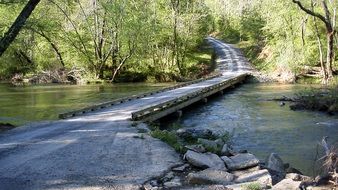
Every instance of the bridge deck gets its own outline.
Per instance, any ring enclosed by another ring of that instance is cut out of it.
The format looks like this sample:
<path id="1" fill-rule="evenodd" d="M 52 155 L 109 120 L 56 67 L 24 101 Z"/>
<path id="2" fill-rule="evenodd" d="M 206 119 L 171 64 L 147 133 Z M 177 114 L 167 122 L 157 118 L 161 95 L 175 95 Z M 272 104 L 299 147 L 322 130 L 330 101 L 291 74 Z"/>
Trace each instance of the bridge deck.
<path id="1" fill-rule="evenodd" d="M 212 77 L 209 79 L 200 80 L 191 84 L 176 88 L 163 90 L 158 92 L 145 94 L 140 96 L 136 96 L 115 101 L 109 102 L 72 112 L 61 114 L 59 118 L 66 118 L 75 117 L 70 120 L 99 120 L 127 120 L 131 119 L 133 120 L 152 121 L 158 119 L 174 112 L 226 88 L 235 84 L 243 81 L 250 71 L 251 67 L 249 63 L 238 50 L 230 46 L 212 38 L 208 38 L 209 42 L 215 47 L 216 53 L 218 55 L 217 64 L 217 70 L 220 74 Z"/>
<path id="2" fill-rule="evenodd" d="M 138 185 L 162 175 L 172 167 L 182 163 L 180 156 L 168 145 L 145 134 L 140 138 L 134 138 L 139 135 L 137 128 L 133 127 L 128 119 L 133 119 L 157 118 L 168 113 L 221 89 L 235 82 L 250 70 L 250 66 L 238 51 L 230 46 L 214 39 L 208 39 L 215 48 L 219 65 L 218 69 L 222 76 L 203 81 L 180 88 L 169 90 L 129 101 L 91 112 L 87 112 L 79 116 L 58 121 L 35 123 L 14 129 L 0 135 L 0 189 L 20 189 L 24 190 L 39 189 L 137 189 Z"/>

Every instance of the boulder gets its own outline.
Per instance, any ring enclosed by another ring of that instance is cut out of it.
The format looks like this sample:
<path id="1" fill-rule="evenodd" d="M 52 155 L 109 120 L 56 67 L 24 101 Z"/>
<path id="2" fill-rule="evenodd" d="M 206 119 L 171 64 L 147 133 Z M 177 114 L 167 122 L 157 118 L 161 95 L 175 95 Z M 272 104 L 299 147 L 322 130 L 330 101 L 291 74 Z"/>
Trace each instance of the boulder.
<path id="1" fill-rule="evenodd" d="M 266 167 L 270 169 L 281 173 L 285 173 L 284 164 L 282 160 L 279 156 L 279 155 L 275 153 L 271 153 L 267 158 L 265 164 Z"/>
<path id="2" fill-rule="evenodd" d="M 167 173 L 162 179 L 163 182 L 166 182 L 172 180 L 175 176 L 174 172 L 170 171 L 172 172 Z"/>
<path id="3" fill-rule="evenodd" d="M 238 154 L 234 156 L 229 157 L 225 156 L 221 157 L 225 163 L 228 169 L 233 170 L 238 170 L 253 167 L 258 165 L 259 164 L 259 160 L 253 155 L 249 153 L 246 153 L 242 154 Z"/>
<path id="4" fill-rule="evenodd" d="M 231 151 L 231 150 L 227 144 L 224 144 L 221 150 L 221 155 L 224 156 L 232 156 Z"/>
<path id="5" fill-rule="evenodd" d="M 182 166 L 176 167 L 172 169 L 172 171 L 177 172 L 183 172 L 188 168 L 189 168 L 190 165 L 189 164 L 185 164 Z"/>
<path id="6" fill-rule="evenodd" d="M 166 182 L 163 184 L 165 188 L 176 188 L 182 186 L 182 184 L 180 178 L 176 177 L 170 181 Z"/>
<path id="7" fill-rule="evenodd" d="M 266 186 L 272 186 L 272 179 L 270 175 L 268 170 L 264 169 L 265 170 L 261 170 L 249 172 L 245 174 L 238 175 L 238 176 L 236 175 L 235 183 L 256 182 L 260 184 L 264 184 Z"/>
<path id="8" fill-rule="evenodd" d="M 226 185 L 230 184 L 233 180 L 234 179 L 234 175 L 229 173 L 225 171 L 212 169 L 207 169 L 196 173 L 192 173 L 188 174 L 187 178 L 187 182 L 191 185 L 202 185 L 213 184 Z"/>
<path id="9" fill-rule="evenodd" d="M 221 158 L 215 154 L 211 153 L 203 153 L 205 154 L 195 152 L 188 150 L 184 156 L 184 158 L 192 165 L 201 168 L 205 169 L 207 168 L 211 168 L 215 169 L 222 170 L 226 171 L 227 169 L 225 166 L 225 165 Z"/>
<path id="10" fill-rule="evenodd" d="M 305 182 L 303 181 L 309 182 L 313 180 L 311 177 L 306 176 L 296 173 L 290 173 L 286 174 L 285 178 L 288 179 L 292 179 L 294 181 L 300 181 Z"/>
<path id="11" fill-rule="evenodd" d="M 254 167 L 242 170 L 239 170 L 231 171 L 231 173 L 237 176 L 243 175 L 249 173 L 256 171 L 259 171 L 260 170 L 260 166 L 256 166 Z"/>
<path id="12" fill-rule="evenodd" d="M 200 138 L 199 137 L 197 142 L 202 145 L 206 148 L 209 149 L 207 148 L 211 149 L 216 150 L 221 150 L 221 149 L 224 144 L 225 143 L 221 140 L 211 140 Z"/>
<path id="13" fill-rule="evenodd" d="M 176 134 L 180 137 L 181 137 L 185 139 L 191 139 L 204 138 L 208 138 L 206 139 L 213 137 L 213 134 L 211 130 L 203 128 L 181 128 L 176 131 Z"/>
<path id="14" fill-rule="evenodd" d="M 300 188 L 301 182 L 297 181 L 293 181 L 292 179 L 285 179 L 281 181 L 274 186 L 273 185 L 272 190 L 300 190 Z"/>
<path id="15" fill-rule="evenodd" d="M 206 149 L 202 146 L 204 145 L 186 145 L 185 148 L 188 148 L 186 149 L 191 150 L 195 152 L 204 153 L 206 152 Z"/>

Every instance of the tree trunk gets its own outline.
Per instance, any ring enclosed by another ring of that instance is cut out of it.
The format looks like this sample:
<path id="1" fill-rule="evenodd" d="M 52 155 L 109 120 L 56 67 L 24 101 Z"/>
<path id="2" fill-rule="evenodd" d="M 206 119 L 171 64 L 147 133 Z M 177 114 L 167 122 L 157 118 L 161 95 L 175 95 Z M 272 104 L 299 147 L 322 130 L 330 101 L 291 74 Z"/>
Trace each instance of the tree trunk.
<path id="1" fill-rule="evenodd" d="M 328 77 L 328 79 L 331 79 L 333 76 L 332 65 L 334 58 L 334 35 L 333 31 L 332 31 L 327 34 L 327 58 L 326 69 Z"/>
<path id="2" fill-rule="evenodd" d="M 2 55 L 14 40 L 19 33 L 20 31 L 31 14 L 40 1 L 41 0 L 29 0 L 29 1 L 25 6 L 10 28 L 9 29 L 5 34 L 3 38 L 1 38 L 0 43 L 0 58 Z"/>

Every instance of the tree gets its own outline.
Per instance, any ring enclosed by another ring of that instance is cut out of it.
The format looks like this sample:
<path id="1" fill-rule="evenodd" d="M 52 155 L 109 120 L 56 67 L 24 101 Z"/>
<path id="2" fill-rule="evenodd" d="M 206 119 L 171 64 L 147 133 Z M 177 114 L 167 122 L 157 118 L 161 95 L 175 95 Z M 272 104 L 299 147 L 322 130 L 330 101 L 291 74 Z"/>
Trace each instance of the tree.
<path id="1" fill-rule="evenodd" d="M 336 30 L 335 31 L 336 14 L 335 12 L 336 8 L 334 8 L 333 13 L 333 17 L 331 21 L 331 16 L 332 14 L 329 9 L 327 5 L 327 1 L 326 0 L 322 0 L 321 3 L 322 8 L 325 14 L 326 15 L 322 15 L 312 10 L 305 7 L 304 6 L 300 1 L 296 0 L 291 0 L 293 1 L 293 3 L 297 4 L 299 8 L 308 14 L 319 19 L 320 20 L 325 24 L 327 40 L 327 56 L 326 65 L 324 73 L 324 80 L 326 81 L 332 78 L 333 77 L 332 66 L 334 59 L 335 54 L 334 49 L 334 38 Z M 329 2 L 332 3 L 332 1 Z"/>
<path id="2" fill-rule="evenodd" d="M 0 58 L 2 55 L 14 40 L 19 33 L 20 31 L 31 14 L 40 1 L 41 0 L 29 0 L 29 1 L 25 6 L 10 28 L 9 29 L 1 39 L 0 42 Z"/>

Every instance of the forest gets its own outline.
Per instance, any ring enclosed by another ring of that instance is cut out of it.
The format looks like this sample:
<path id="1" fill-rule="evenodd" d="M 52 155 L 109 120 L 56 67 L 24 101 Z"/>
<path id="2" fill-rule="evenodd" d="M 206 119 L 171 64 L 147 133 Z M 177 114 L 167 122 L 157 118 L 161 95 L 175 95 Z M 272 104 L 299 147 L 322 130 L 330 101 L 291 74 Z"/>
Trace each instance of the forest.
<path id="1" fill-rule="evenodd" d="M 112 82 L 165 81 L 183 81 L 198 78 L 209 73 L 210 61 L 213 51 L 207 48 L 204 38 L 210 35 L 234 44 L 242 49 L 247 57 L 260 72 L 291 82 L 303 77 L 315 77 L 326 83 L 334 78 L 337 57 L 338 41 L 336 30 L 336 16 L 337 2 L 333 0 L 276 0 L 272 2 L 268 0 L 117 0 L 29 0 L 1 0 L 0 5 L 0 26 L 1 38 L 0 80 L 23 80 L 27 78 L 33 82 L 47 81 L 52 82 L 60 82 L 71 81 L 75 82 L 104 80 Z"/>

